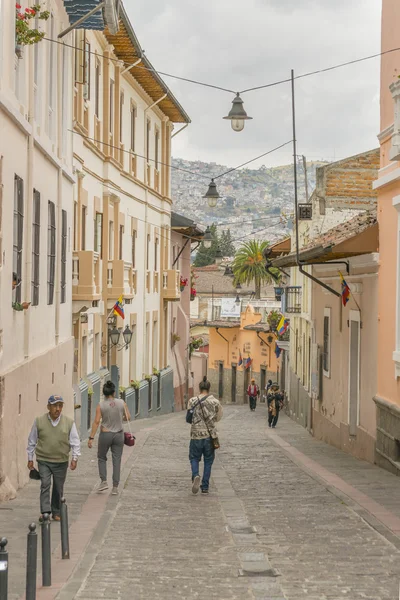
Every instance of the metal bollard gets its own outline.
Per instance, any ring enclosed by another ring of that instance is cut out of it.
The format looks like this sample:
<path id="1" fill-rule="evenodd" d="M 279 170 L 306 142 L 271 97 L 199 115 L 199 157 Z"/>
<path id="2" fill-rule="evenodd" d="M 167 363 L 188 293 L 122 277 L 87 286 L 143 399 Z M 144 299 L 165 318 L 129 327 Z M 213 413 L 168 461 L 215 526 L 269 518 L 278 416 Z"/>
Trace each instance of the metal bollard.
<path id="1" fill-rule="evenodd" d="M 36 523 L 29 524 L 29 532 L 27 536 L 27 557 L 26 580 L 26 600 L 36 600 L 36 591 L 37 569 L 37 542 Z"/>
<path id="2" fill-rule="evenodd" d="M 8 553 L 6 548 L 8 541 L 5 537 L 0 540 L 0 600 L 7 600 L 8 596 Z"/>
<path id="3" fill-rule="evenodd" d="M 51 544 L 50 521 L 50 515 L 46 513 L 43 516 L 43 520 L 41 525 L 42 529 L 41 533 L 42 545 L 42 586 L 47 587 L 51 586 Z"/>
<path id="4" fill-rule="evenodd" d="M 69 542 L 69 538 L 68 515 L 68 510 L 65 498 L 62 498 L 61 501 L 61 549 L 62 559 L 70 559 Z"/>

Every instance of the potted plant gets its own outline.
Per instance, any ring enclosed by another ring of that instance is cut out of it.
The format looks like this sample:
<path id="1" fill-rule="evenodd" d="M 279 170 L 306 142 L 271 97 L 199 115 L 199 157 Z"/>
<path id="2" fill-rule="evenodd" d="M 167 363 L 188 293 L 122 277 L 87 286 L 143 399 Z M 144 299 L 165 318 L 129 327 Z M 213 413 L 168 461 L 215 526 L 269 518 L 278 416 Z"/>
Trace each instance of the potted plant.
<path id="1" fill-rule="evenodd" d="M 31 8 L 27 8 L 22 11 L 21 5 L 17 3 L 15 6 L 16 13 L 15 30 L 16 33 L 15 40 L 16 45 L 15 50 L 18 58 L 22 58 L 22 52 L 23 46 L 35 44 L 42 40 L 46 33 L 38 30 L 38 29 L 30 27 L 29 20 L 36 19 L 47 21 L 50 16 L 50 11 L 44 10 L 40 4 L 36 4 Z"/>
<path id="2" fill-rule="evenodd" d="M 195 338 L 197 339 L 193 339 L 189 344 L 189 359 L 190 359 L 192 354 L 194 351 L 199 349 L 203 344 L 203 339 L 201 338 Z"/>
<path id="3" fill-rule="evenodd" d="M 148 381 L 149 382 L 153 381 L 152 380 L 152 375 L 150 374 L 146 374 L 144 377 L 144 379 Z"/>
<path id="4" fill-rule="evenodd" d="M 174 345 L 181 340 L 180 336 L 176 334 L 172 334 L 172 345 Z"/>
<path id="5" fill-rule="evenodd" d="M 190 299 L 192 302 L 195 298 L 197 293 L 195 288 L 193 287 L 191 287 L 190 294 Z"/>
<path id="6" fill-rule="evenodd" d="M 120 398 L 124 400 L 125 400 L 125 392 L 127 388 L 122 386 L 119 387 Z"/>
<path id="7" fill-rule="evenodd" d="M 155 367 L 153 367 L 153 375 L 157 377 L 160 375 L 160 371 Z"/>
<path id="8" fill-rule="evenodd" d="M 183 292 L 185 288 L 188 284 L 188 279 L 181 276 L 180 279 L 180 291 Z"/>
<path id="9" fill-rule="evenodd" d="M 276 331 L 278 324 L 281 319 L 281 315 L 278 311 L 274 310 L 273 310 L 268 314 L 267 319 L 267 321 L 271 329 L 271 331 Z"/>
<path id="10" fill-rule="evenodd" d="M 136 380 L 131 380 L 130 382 L 130 386 L 136 390 L 139 389 L 140 385 L 140 381 Z"/>

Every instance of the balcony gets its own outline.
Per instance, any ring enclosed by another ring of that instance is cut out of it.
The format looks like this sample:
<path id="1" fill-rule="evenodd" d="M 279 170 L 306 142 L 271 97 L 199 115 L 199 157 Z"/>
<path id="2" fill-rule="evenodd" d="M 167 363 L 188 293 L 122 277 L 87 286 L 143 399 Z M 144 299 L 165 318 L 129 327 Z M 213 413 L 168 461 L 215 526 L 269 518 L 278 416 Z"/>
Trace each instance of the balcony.
<path id="1" fill-rule="evenodd" d="M 114 298 L 119 298 L 121 295 L 125 297 L 131 298 L 135 295 L 136 279 L 136 275 L 133 270 L 131 263 L 120 260 L 113 260 L 108 261 L 107 272 L 107 287 L 110 295 Z"/>
<path id="2" fill-rule="evenodd" d="M 163 272 L 162 279 L 163 284 L 162 285 L 163 298 L 167 301 L 180 301 L 180 271 L 172 269 Z"/>
<path id="3" fill-rule="evenodd" d="M 301 286 L 289 286 L 284 289 L 284 293 L 282 297 L 282 312 L 289 314 L 297 314 L 301 313 L 302 290 Z"/>
<path id="4" fill-rule="evenodd" d="M 72 284 L 73 300 L 82 300 L 95 301 L 101 299 L 101 263 L 98 252 L 90 251 L 78 251 L 73 253 Z"/>

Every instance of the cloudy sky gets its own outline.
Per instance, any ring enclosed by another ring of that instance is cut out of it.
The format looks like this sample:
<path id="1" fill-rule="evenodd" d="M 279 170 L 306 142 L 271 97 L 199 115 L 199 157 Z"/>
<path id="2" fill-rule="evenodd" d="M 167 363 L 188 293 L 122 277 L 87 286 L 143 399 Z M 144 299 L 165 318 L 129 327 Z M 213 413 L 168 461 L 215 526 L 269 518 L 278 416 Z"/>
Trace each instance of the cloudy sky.
<path id="1" fill-rule="evenodd" d="M 125 0 L 125 5 L 141 44 L 155 69 L 239 91 L 287 78 L 292 68 L 300 74 L 380 52 L 380 0 L 201 0 L 161 0 L 141 1 Z M 299 80 L 296 84 L 296 101 L 298 152 L 312 160 L 341 158 L 376 147 L 379 128 L 379 57 L 365 62 Z M 241 133 L 232 132 L 229 122 L 221 119 L 230 111 L 232 94 L 164 77 L 165 81 L 191 117 L 193 123 L 174 140 L 173 153 L 175 157 L 213 161 L 231 166 L 242 163 L 291 139 L 291 115 L 290 84 L 286 83 L 272 88 L 243 94 L 245 110 L 252 118 Z M 287 164 L 292 159 L 289 146 L 259 161 L 254 166 Z"/>

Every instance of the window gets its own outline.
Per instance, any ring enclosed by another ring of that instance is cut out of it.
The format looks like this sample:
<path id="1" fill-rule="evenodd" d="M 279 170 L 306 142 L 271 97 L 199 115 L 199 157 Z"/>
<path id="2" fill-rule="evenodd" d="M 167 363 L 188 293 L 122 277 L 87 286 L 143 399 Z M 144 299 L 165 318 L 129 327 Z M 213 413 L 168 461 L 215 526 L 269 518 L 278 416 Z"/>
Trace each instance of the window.
<path id="1" fill-rule="evenodd" d="M 120 225 L 119 230 L 119 260 L 123 260 L 123 242 L 124 226 L 122 225 Z"/>
<path id="2" fill-rule="evenodd" d="M 149 120 L 147 121 L 146 140 L 146 155 L 147 163 L 149 163 L 150 155 L 149 151 L 150 149 L 150 140 L 151 124 Z"/>
<path id="3" fill-rule="evenodd" d="M 331 308 L 324 308 L 324 318 L 323 341 L 323 365 L 324 375 L 330 378 L 330 339 L 331 317 Z"/>
<path id="4" fill-rule="evenodd" d="M 101 259 L 102 257 L 102 235 L 103 217 L 103 213 L 96 213 L 94 224 L 94 251 L 98 253 Z"/>
<path id="5" fill-rule="evenodd" d="M 150 242 L 151 238 L 149 233 L 147 236 L 147 240 L 146 259 L 146 267 L 147 271 L 149 270 L 150 266 Z"/>
<path id="6" fill-rule="evenodd" d="M 74 202 L 73 222 L 74 222 L 73 246 L 73 250 L 76 251 L 78 246 L 77 241 L 77 237 L 78 229 L 77 225 L 78 215 L 78 203 Z"/>
<path id="7" fill-rule="evenodd" d="M 156 129 L 155 134 L 155 169 L 158 170 L 159 170 L 159 131 L 160 130 Z"/>
<path id="8" fill-rule="evenodd" d="M 36 43 L 34 46 L 34 87 L 35 101 L 34 105 L 35 119 L 39 124 L 40 118 L 39 120 L 40 114 L 40 104 L 38 91 L 39 83 L 39 63 L 40 65 L 39 56 L 39 52 L 40 44 Z M 35 20 L 35 29 L 39 29 L 39 20 L 37 17 Z"/>
<path id="9" fill-rule="evenodd" d="M 136 122 L 136 117 L 137 113 L 136 108 L 133 104 L 131 107 L 131 139 L 130 143 L 131 151 L 135 152 L 135 142 Z"/>
<path id="10" fill-rule="evenodd" d="M 124 98 L 124 94 L 122 91 L 120 94 L 120 141 L 122 144 L 123 134 L 123 114 Z"/>
<path id="11" fill-rule="evenodd" d="M 23 238 L 23 225 L 24 211 L 23 188 L 23 180 L 15 174 L 14 183 L 14 203 L 13 226 L 13 272 L 15 272 L 17 276 L 17 281 L 20 282 L 22 278 L 22 260 Z M 15 301 L 21 303 L 21 284 L 16 286 L 15 295 Z"/>
<path id="12" fill-rule="evenodd" d="M 100 118 L 100 95 L 101 91 L 100 86 L 100 81 L 101 69 L 100 62 L 96 57 L 95 68 L 95 114 L 97 118 Z"/>
<path id="13" fill-rule="evenodd" d="M 82 251 L 86 250 L 86 218 L 87 210 L 86 206 L 82 206 L 81 213 L 81 249 Z"/>
<path id="14" fill-rule="evenodd" d="M 83 94 L 85 99 L 90 100 L 90 56 L 91 58 L 90 49 L 90 45 L 85 39 L 84 48 L 84 75 L 83 79 L 84 83 L 84 87 Z M 86 37 L 86 31 L 85 34 Z"/>
<path id="15" fill-rule="evenodd" d="M 2 184 L 3 178 L 3 156 L 0 156 L 0 266 L 1 268 L 3 259 L 2 246 L 2 216 L 3 196 L 3 182 Z"/>
<path id="16" fill-rule="evenodd" d="M 40 266 L 40 194 L 37 190 L 33 190 L 33 211 L 32 234 L 32 305 L 36 307 L 39 303 Z"/>
<path id="17" fill-rule="evenodd" d="M 62 47 L 62 127 L 61 131 L 62 141 L 62 156 L 66 158 L 68 146 L 67 142 L 68 138 L 69 110 L 69 82 L 68 78 L 69 74 L 69 62 L 70 50 L 64 44 Z M 36 47 L 39 44 L 35 44 Z"/>
<path id="18" fill-rule="evenodd" d="M 109 255 L 109 260 L 113 260 L 114 256 L 114 224 L 111 220 L 109 223 L 109 247 L 108 251 Z"/>
<path id="19" fill-rule="evenodd" d="M 64 210 L 62 210 L 62 221 L 61 244 L 61 303 L 66 303 L 66 276 L 67 254 L 67 212 Z"/>
<path id="20" fill-rule="evenodd" d="M 48 259 L 47 263 L 48 267 L 48 305 L 52 305 L 54 301 L 54 293 L 55 271 L 56 245 L 56 236 L 55 213 L 55 206 L 53 202 L 49 201 L 48 204 Z"/>
<path id="21" fill-rule="evenodd" d="M 110 80 L 110 97 L 109 101 L 110 109 L 109 118 L 110 122 L 109 127 L 110 133 L 112 134 L 114 130 L 114 91 L 115 85 L 113 80 Z"/>
<path id="22" fill-rule="evenodd" d="M 158 254 L 159 244 L 159 240 L 160 239 L 156 238 L 154 248 L 154 271 L 157 272 L 158 270 Z"/>
<path id="23" fill-rule="evenodd" d="M 137 232 L 134 230 L 132 233 L 132 265 L 133 269 L 135 269 L 136 259 L 136 244 Z"/>
<path id="24" fill-rule="evenodd" d="M 56 103 L 55 93 L 56 95 L 56 80 L 55 76 L 56 56 L 56 44 L 48 44 L 49 52 L 49 63 L 48 86 L 48 133 L 51 139 L 54 135 L 54 115 Z M 50 39 L 55 39 L 55 24 L 54 15 L 50 14 Z"/>

